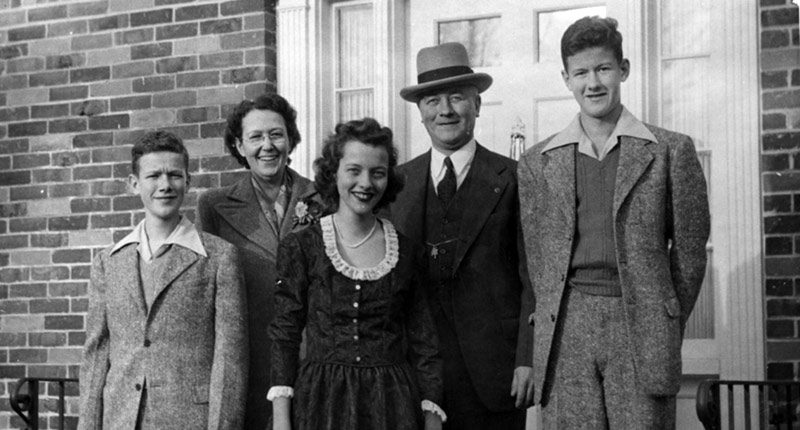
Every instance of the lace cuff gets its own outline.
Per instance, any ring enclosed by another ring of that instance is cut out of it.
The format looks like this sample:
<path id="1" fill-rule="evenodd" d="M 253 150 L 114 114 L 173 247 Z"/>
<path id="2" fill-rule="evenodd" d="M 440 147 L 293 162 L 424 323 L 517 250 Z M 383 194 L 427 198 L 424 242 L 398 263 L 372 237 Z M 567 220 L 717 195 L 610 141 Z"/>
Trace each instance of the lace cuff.
<path id="1" fill-rule="evenodd" d="M 278 397 L 283 397 L 292 398 L 294 393 L 293 388 L 289 386 L 272 386 L 267 394 L 267 400 L 272 401 Z"/>
<path id="2" fill-rule="evenodd" d="M 423 411 L 428 411 L 440 416 L 443 423 L 447 421 L 447 417 L 445 413 L 438 405 L 431 401 L 427 400 L 424 400 L 421 402 L 422 406 L 421 406 Z"/>

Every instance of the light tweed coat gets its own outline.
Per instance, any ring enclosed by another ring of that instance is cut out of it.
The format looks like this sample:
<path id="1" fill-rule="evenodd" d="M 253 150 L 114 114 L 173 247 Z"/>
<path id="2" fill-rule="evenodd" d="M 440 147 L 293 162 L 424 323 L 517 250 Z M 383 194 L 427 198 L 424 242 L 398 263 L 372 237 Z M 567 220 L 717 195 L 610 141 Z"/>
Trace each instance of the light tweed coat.
<path id="1" fill-rule="evenodd" d="M 143 384 L 147 384 L 147 417 L 156 429 L 239 429 L 243 427 L 247 380 L 248 353 L 245 292 L 242 282 L 237 251 L 231 244 L 209 234 L 199 233 L 208 258 L 180 246 L 172 247 L 174 261 L 159 280 L 153 304 L 148 312 L 140 283 L 137 244 L 126 245 L 113 254 L 107 248 L 94 258 L 90 287 L 86 345 L 80 375 L 80 429 L 132 429 L 136 424 Z"/>
<path id="2" fill-rule="evenodd" d="M 687 136 L 646 125 L 659 142 L 624 136 L 620 138 L 620 154 L 613 201 L 613 219 L 615 246 L 629 335 L 632 341 L 636 378 L 641 389 L 651 395 L 675 395 L 679 389 L 681 370 L 681 346 L 685 322 L 693 308 L 704 276 L 706 264 L 706 244 L 709 234 L 709 213 L 705 179 L 691 139 Z M 545 405 L 555 363 L 551 362 L 551 349 L 574 242 L 576 205 L 575 188 L 575 145 L 565 145 L 541 153 L 549 138 L 526 151 L 518 166 L 521 214 L 527 260 L 536 303 L 534 315 L 534 362 L 535 402 Z"/>

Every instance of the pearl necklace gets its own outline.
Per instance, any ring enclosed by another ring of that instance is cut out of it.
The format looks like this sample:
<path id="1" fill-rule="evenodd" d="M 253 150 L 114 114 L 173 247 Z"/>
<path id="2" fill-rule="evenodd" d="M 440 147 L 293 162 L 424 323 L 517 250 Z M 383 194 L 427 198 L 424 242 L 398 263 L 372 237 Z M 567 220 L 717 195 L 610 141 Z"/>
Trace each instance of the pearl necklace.
<path id="1" fill-rule="evenodd" d="M 372 227 L 370 231 L 365 235 L 363 239 L 352 245 L 345 242 L 344 238 L 337 224 L 334 215 L 331 218 L 333 222 L 334 228 L 338 235 L 341 240 L 340 243 L 344 246 L 348 248 L 354 249 L 360 247 L 370 239 L 374 233 L 378 224 L 377 218 L 375 219 Z"/>

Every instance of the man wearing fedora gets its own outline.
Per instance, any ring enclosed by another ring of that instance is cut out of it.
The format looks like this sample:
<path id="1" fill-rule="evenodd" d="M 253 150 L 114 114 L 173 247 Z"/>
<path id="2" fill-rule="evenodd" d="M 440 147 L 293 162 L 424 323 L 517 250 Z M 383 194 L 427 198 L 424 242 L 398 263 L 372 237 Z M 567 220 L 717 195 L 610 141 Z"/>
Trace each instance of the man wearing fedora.
<path id="1" fill-rule="evenodd" d="M 532 332 L 528 322 L 532 307 L 532 290 L 523 281 L 526 277 L 522 252 L 515 161 L 488 150 L 476 142 L 473 133 L 481 105 L 480 94 L 492 84 L 489 74 L 472 72 L 466 50 L 460 43 L 446 43 L 420 50 L 417 57 L 418 84 L 403 88 L 399 94 L 407 101 L 416 103 L 433 149 L 397 168 L 407 178 L 405 187 L 391 208 L 391 218 L 400 231 L 425 247 L 430 300 L 440 339 L 440 348 L 444 361 L 446 429 L 523 429 L 525 424 L 525 410 L 532 402 L 531 356 Z"/>

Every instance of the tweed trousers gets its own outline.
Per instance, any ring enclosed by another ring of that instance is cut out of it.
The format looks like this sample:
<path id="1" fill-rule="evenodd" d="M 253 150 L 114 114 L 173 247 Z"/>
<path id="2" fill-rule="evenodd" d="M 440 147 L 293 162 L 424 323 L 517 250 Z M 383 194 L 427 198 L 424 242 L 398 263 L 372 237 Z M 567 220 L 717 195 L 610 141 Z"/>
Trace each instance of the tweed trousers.
<path id="1" fill-rule="evenodd" d="M 543 423 L 546 430 L 563 429 L 675 429 L 676 396 L 652 396 L 645 393 L 637 386 L 630 337 L 627 332 L 624 308 L 622 297 L 615 297 L 590 295 L 568 288 L 564 295 L 561 315 L 555 341 L 556 365 L 549 400 L 543 410 Z"/>

